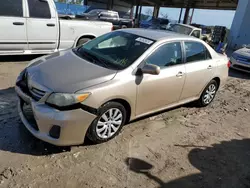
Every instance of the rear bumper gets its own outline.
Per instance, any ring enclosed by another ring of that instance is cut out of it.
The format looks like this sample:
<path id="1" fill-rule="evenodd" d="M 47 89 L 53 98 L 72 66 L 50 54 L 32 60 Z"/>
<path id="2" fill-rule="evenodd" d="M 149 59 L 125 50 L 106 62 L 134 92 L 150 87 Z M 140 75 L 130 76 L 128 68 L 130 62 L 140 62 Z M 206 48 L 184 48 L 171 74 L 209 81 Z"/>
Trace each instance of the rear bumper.
<path id="1" fill-rule="evenodd" d="M 21 119 L 26 128 L 30 131 L 29 132 L 39 139 L 52 144 L 60 146 L 75 145 L 82 144 L 84 141 L 85 135 L 87 131 L 89 126 L 96 117 L 95 115 L 87 112 L 81 109 L 72 110 L 68 111 L 60 111 L 48 106 L 48 105 L 35 101 L 30 97 L 23 92 L 18 86 L 15 86 L 16 92 L 20 98 L 18 105 L 18 112 Z M 32 124 L 26 117 L 23 110 L 22 105 L 22 101 L 30 105 L 35 119 L 38 130 L 36 130 Z M 58 139 L 54 138 L 50 135 L 50 129 L 55 125 L 60 127 L 60 135 Z"/>

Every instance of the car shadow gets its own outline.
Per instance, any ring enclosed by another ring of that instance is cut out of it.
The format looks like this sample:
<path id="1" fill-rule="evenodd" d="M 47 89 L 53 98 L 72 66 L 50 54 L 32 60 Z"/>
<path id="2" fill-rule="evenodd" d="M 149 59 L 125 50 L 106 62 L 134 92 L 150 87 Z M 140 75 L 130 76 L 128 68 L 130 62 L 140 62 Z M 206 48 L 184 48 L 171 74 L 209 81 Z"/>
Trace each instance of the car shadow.
<path id="1" fill-rule="evenodd" d="M 11 56 L 0 56 L 0 62 L 17 62 L 30 61 L 43 55 L 13 55 Z"/>
<path id="2" fill-rule="evenodd" d="M 54 154 L 63 152 L 70 151 L 70 147 L 57 147 L 39 140 L 29 133 L 22 123 L 19 117 L 17 107 L 17 103 L 18 99 L 16 95 L 13 87 L 1 90 L 0 91 L 0 150 L 7 151 L 14 153 L 17 153 L 37 156 Z"/>
<path id="3" fill-rule="evenodd" d="M 201 172 L 187 176 L 182 177 L 169 182 L 165 182 L 158 177 L 152 174 L 149 170 L 153 168 L 153 165 L 145 161 L 135 158 L 127 158 L 125 161 L 130 170 L 139 174 L 142 174 L 159 184 L 160 188 L 204 188 L 225 188 L 245 188 L 250 187 L 250 139 L 245 139 L 239 140 L 224 141 L 218 144 L 215 144 L 210 147 L 201 147 L 193 145 L 176 145 L 176 147 L 189 147 L 193 148 L 188 155 L 189 162 L 196 168 Z"/>
<path id="4" fill-rule="evenodd" d="M 229 69 L 229 76 L 235 78 L 246 79 L 250 79 L 250 74 L 248 73 L 247 73 L 240 71 L 232 69 Z"/>

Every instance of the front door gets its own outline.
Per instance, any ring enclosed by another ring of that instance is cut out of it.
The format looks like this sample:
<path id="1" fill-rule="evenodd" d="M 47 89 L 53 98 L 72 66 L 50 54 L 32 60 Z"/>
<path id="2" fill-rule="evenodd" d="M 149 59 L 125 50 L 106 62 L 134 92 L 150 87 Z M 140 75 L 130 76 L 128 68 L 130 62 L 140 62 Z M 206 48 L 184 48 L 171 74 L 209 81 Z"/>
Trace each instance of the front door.
<path id="1" fill-rule="evenodd" d="M 14 52 L 18 52 L 22 53 L 24 50 L 28 49 L 27 41 L 26 24 L 26 18 L 24 18 L 25 14 L 23 10 L 24 4 L 22 0 L 9 0 L 7 1 L 1 1 L 0 10 L 0 54 L 5 53 L 3 54 Z"/>
<path id="2" fill-rule="evenodd" d="M 180 42 L 172 42 L 159 46 L 147 59 L 146 57 L 145 63 L 149 64 L 153 64 L 159 66 L 161 70 L 159 75 L 149 75 L 145 74 L 142 76 L 137 76 L 137 81 L 141 80 L 137 87 L 137 94 L 136 115 L 139 116 L 165 108 L 167 106 L 178 102 L 182 91 L 185 79 L 185 67 L 183 63 L 182 50 Z"/>
<path id="3" fill-rule="evenodd" d="M 208 50 L 202 43 L 198 42 L 193 42 L 189 41 L 191 42 L 185 42 L 186 60 L 186 79 L 181 98 L 181 100 L 185 100 L 185 99 L 198 97 L 199 95 L 208 83 L 212 80 L 216 66 L 216 61 L 212 60 L 210 52 Z"/>
<path id="4" fill-rule="evenodd" d="M 56 15 L 52 15 L 53 6 L 48 3 L 47 1 L 35 0 L 27 0 L 29 9 L 29 16 L 27 19 L 27 32 L 29 48 L 31 50 L 49 50 L 51 51 L 56 49 L 57 47 L 57 42 L 59 37 L 58 28 L 58 20 L 56 19 Z"/>

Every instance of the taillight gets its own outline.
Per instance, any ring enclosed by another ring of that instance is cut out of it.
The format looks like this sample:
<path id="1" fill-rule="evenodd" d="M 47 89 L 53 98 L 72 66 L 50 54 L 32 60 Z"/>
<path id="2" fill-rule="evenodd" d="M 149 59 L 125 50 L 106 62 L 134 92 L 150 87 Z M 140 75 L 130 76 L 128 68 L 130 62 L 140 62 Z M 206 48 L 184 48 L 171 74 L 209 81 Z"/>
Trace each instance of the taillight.
<path id="1" fill-rule="evenodd" d="M 231 66 L 231 61 L 229 60 L 227 64 L 228 68 L 232 67 Z"/>

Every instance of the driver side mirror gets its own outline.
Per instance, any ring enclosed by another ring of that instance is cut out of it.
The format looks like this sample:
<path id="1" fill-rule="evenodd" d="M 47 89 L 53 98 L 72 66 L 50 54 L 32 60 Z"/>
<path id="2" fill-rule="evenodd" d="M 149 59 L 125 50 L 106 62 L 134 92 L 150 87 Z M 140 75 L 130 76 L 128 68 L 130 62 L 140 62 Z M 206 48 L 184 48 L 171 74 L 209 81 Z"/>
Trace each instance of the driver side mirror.
<path id="1" fill-rule="evenodd" d="M 143 67 L 138 69 L 137 74 L 141 74 L 140 75 L 144 74 L 159 75 L 160 71 L 160 67 L 152 64 L 145 64 Z"/>

